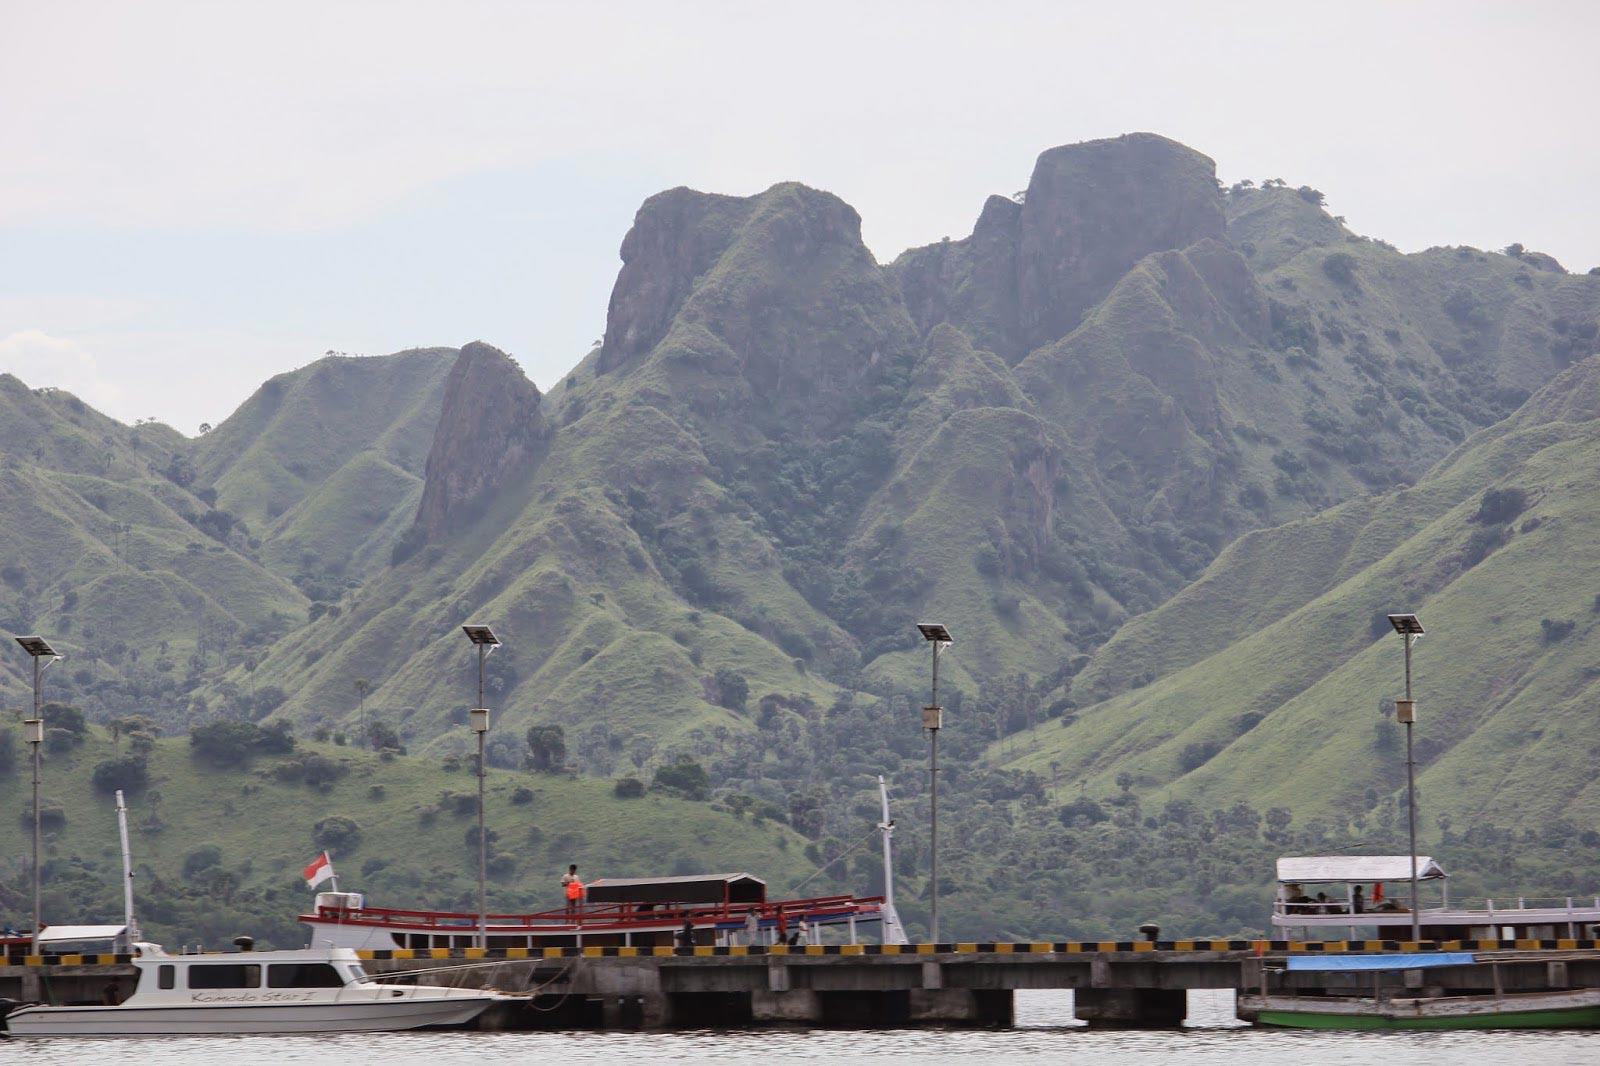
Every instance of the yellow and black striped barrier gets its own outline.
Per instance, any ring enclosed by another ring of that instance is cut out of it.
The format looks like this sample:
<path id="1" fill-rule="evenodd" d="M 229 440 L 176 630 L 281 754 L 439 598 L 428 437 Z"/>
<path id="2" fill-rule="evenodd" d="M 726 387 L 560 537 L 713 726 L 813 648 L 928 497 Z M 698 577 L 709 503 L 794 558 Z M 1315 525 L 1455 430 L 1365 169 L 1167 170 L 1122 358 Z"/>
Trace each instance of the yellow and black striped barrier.
<path id="1" fill-rule="evenodd" d="M 895 944 L 654 947 L 589 947 L 426 949 L 363 950 L 357 954 L 367 961 L 513 959 L 790 956 L 880 956 L 942 954 L 979 955 L 1038 954 L 1093 954 L 1161 952 L 1354 953 L 1419 952 L 1475 952 L 1505 950 L 1600 950 L 1600 942 L 1592 939 L 1403 941 L 1395 940 L 1321 941 L 1232 940 L 1215 940 L 1059 942 L 974 942 Z"/>
<path id="2" fill-rule="evenodd" d="M 135 957 L 130 954 L 49 954 L 47 955 L 14 955 L 0 956 L 0 965 L 15 966 L 97 966 L 130 964 Z"/>

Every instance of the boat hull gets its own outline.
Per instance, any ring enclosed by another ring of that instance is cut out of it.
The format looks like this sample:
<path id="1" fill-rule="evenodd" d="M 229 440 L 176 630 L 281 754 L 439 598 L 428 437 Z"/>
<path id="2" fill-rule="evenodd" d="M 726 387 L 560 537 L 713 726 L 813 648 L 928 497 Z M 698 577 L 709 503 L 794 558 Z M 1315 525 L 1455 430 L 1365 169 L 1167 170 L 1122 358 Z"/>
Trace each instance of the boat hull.
<path id="1" fill-rule="evenodd" d="M 12 1036 L 126 1036 L 319 1033 L 392 1031 L 461 1025 L 471 1021 L 502 996 L 496 995 L 389 999 L 320 1003 L 213 1005 L 22 1007 L 6 1018 L 6 1027 Z"/>
<path id="2" fill-rule="evenodd" d="M 1600 989 L 1570 992 L 1525 994 L 1513 996 L 1480 996 L 1388 1001 L 1365 999 L 1340 1000 L 1320 997 L 1240 996 L 1239 1016 L 1257 1026 L 1281 1028 L 1356 1030 L 1600 1029 Z"/>

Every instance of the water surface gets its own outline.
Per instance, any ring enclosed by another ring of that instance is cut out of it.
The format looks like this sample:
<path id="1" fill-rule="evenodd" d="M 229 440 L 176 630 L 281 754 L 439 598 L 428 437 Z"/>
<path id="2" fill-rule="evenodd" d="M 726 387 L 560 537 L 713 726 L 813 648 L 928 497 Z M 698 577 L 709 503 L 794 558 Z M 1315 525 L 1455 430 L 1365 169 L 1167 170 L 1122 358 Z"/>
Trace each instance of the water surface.
<path id="1" fill-rule="evenodd" d="M 1090 1031 L 1073 1020 L 1071 992 L 1018 992 L 1015 1029 L 1007 1031 L 913 1030 L 861 1031 L 781 1030 L 701 1031 L 674 1033 L 437 1033 L 284 1037 L 224 1037 L 0 1041 L 0 1062 L 44 1066 L 123 1066 L 242 1066 L 253 1063 L 355 1064 L 380 1061 L 385 1066 L 485 1066 L 492 1063 L 559 1063 L 563 1066 L 669 1063 L 775 1063 L 856 1058 L 878 1066 L 1034 1060 L 1089 1066 L 1152 1066 L 1173 1061 L 1249 1066 L 1441 1066 L 1460 1063 L 1494 1063 L 1503 1066 L 1589 1066 L 1600 1063 L 1600 1032 L 1337 1033 L 1253 1030 L 1233 1019 L 1231 993 L 1191 993 L 1189 1026 L 1181 1031 Z"/>

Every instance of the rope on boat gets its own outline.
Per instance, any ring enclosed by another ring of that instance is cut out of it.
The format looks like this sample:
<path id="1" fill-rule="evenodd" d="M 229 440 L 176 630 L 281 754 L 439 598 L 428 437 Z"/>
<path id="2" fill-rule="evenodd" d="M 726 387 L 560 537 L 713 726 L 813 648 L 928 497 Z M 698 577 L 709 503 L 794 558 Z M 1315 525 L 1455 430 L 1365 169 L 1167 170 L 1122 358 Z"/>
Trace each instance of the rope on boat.
<path id="1" fill-rule="evenodd" d="M 528 963 L 537 960 L 515 959 L 473 961 L 456 965 L 400 971 L 374 975 L 363 975 L 362 981 L 375 981 L 400 974 L 411 977 L 431 974 Z M 545 1011 L 557 1009 L 572 993 L 563 993 L 557 1003 L 549 1007 L 540 1007 L 533 1003 L 542 990 L 566 978 L 574 967 L 571 962 L 543 983 L 525 989 L 530 1009 Z"/>
<path id="2" fill-rule="evenodd" d="M 796 894 L 805 886 L 835 864 L 846 858 L 877 837 L 879 830 L 875 825 L 864 838 L 820 867 L 805 879 L 794 886 L 790 891 Z"/>

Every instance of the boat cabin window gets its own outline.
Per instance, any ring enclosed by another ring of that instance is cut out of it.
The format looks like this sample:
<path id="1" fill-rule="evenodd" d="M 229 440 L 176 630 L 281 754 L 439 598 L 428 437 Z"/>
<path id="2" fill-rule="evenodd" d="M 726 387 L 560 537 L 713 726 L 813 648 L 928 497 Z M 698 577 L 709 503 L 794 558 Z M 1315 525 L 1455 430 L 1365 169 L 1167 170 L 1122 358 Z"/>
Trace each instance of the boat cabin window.
<path id="1" fill-rule="evenodd" d="M 342 987 L 345 983 L 333 966 L 325 963 L 309 963 L 305 964 L 274 964 L 268 967 L 268 986 L 274 988 L 309 988 Z"/>
<path id="2" fill-rule="evenodd" d="M 175 988 L 175 973 L 176 967 L 173 965 L 161 965 L 158 969 L 158 987 L 163 990 L 170 990 Z"/>
<path id="3" fill-rule="evenodd" d="M 188 988 L 193 989 L 259 988 L 261 981 L 261 966 L 257 964 L 193 964 L 188 967 Z"/>

